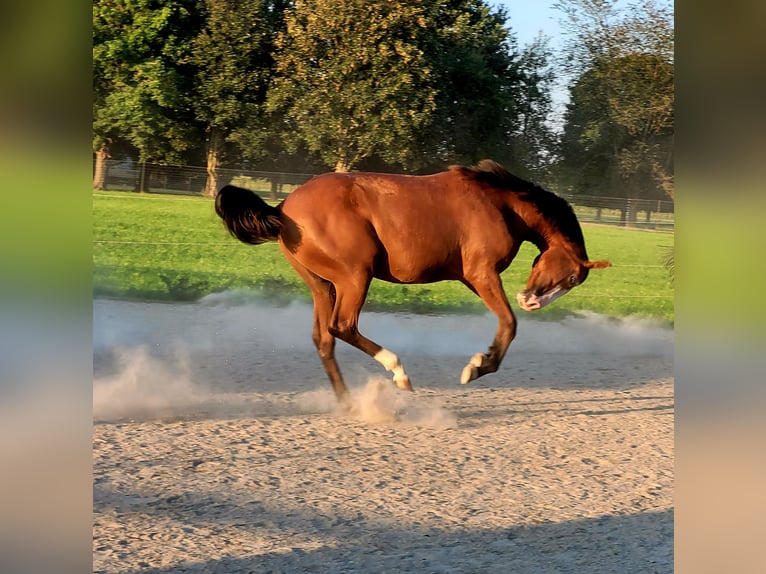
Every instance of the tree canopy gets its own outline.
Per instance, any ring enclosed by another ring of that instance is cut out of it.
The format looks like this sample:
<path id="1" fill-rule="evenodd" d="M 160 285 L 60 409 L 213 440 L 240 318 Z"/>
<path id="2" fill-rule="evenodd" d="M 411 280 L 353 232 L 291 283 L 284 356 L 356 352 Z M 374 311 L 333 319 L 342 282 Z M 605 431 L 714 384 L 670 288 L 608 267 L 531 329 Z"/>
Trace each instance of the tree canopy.
<path id="1" fill-rule="evenodd" d="M 93 2 L 93 68 L 94 102 L 93 114 L 94 152 L 115 139 L 125 140 L 137 150 L 139 161 L 171 162 L 181 160 L 181 153 L 195 145 L 194 123 L 187 103 L 193 81 L 193 72 L 186 62 L 192 39 L 201 22 L 195 0 L 163 0 L 159 6 L 152 0 L 113 0 Z"/>
<path id="2" fill-rule="evenodd" d="M 436 92 L 429 63 L 422 48 L 427 22 L 424 3 L 405 1 L 370 2 L 366 0 L 350 0 L 340 3 L 329 0 L 297 0 L 286 13 L 286 28 L 277 39 L 276 76 L 269 94 L 270 109 L 284 113 L 284 132 L 292 145 L 303 142 L 309 151 L 319 154 L 325 163 L 345 172 L 363 159 L 377 153 L 387 161 L 405 163 L 415 132 L 426 124 L 433 109 Z"/>
<path id="3" fill-rule="evenodd" d="M 618 11 L 613 0 L 566 0 L 558 5 L 567 18 L 566 23 L 572 37 L 567 51 L 569 71 L 573 74 L 560 149 L 561 156 L 560 173 L 569 186 L 584 193 L 613 194 L 618 189 L 623 196 L 663 199 L 673 196 L 674 72 L 672 12 L 648 0 L 634 6 L 626 15 Z"/>
<path id="4" fill-rule="evenodd" d="M 93 145 L 97 168 L 114 147 L 129 151 L 138 162 L 207 164 L 207 193 L 215 193 L 219 167 L 247 166 L 262 169 L 356 169 L 421 172 L 433 171 L 451 163 L 471 164 L 488 157 L 499 161 L 523 177 L 549 182 L 555 179 L 569 190 L 582 193 L 660 197 L 673 196 L 673 30 L 671 9 L 645 0 L 619 11 L 615 0 L 561 0 L 558 5 L 569 41 L 557 62 L 545 37 L 519 48 L 512 30 L 513 15 L 482 0 L 349 0 L 343 3 L 319 0 L 93 0 Z M 551 127 L 551 90 L 558 70 L 567 76 L 570 98 L 561 128 Z"/>
<path id="5" fill-rule="evenodd" d="M 275 37 L 282 24 L 283 12 L 287 2 L 280 0 L 204 0 L 202 10 L 204 22 L 199 33 L 193 40 L 189 60 L 194 70 L 194 94 L 192 106 L 205 134 L 206 159 L 208 171 L 207 194 L 213 195 L 217 187 L 217 168 L 224 159 L 227 144 L 237 146 L 236 154 L 249 158 L 263 156 L 264 133 L 268 130 L 265 107 L 265 100 L 274 64 L 272 55 Z"/>
<path id="6" fill-rule="evenodd" d="M 493 11 L 484 2 L 473 0 L 448 2 L 438 1 L 431 4 L 431 31 L 425 51 L 431 64 L 430 69 L 436 90 L 434 110 L 427 128 L 420 133 L 420 150 L 425 154 L 418 163 L 432 167 L 449 163 L 473 163 L 491 156 L 509 166 L 523 163 L 518 155 L 523 155 L 517 136 L 524 131 L 525 112 L 539 103 L 538 95 L 524 88 L 535 81 L 535 71 L 524 65 L 508 26 L 508 16 L 503 10 Z"/>

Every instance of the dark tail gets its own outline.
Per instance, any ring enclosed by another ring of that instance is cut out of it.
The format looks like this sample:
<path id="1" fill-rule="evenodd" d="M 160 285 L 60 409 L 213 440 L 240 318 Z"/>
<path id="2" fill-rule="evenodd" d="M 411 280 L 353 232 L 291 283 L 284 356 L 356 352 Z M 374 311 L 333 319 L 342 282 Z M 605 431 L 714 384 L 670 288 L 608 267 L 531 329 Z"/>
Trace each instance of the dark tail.
<path id="1" fill-rule="evenodd" d="M 281 226 L 280 212 L 278 208 L 270 206 L 257 195 L 249 190 L 226 184 L 218 193 L 215 202 L 215 210 L 231 234 L 242 242 L 255 245 L 276 240 L 280 234 Z"/>

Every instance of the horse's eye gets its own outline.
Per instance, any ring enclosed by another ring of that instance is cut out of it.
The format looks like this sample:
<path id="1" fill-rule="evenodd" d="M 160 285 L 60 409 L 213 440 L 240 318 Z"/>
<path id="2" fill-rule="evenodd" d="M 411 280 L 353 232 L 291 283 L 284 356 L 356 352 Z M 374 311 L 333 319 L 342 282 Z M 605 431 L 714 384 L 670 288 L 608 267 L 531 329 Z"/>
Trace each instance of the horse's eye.
<path id="1" fill-rule="evenodd" d="M 571 286 L 575 286 L 577 283 L 577 276 L 573 274 L 569 277 L 569 281 Z"/>

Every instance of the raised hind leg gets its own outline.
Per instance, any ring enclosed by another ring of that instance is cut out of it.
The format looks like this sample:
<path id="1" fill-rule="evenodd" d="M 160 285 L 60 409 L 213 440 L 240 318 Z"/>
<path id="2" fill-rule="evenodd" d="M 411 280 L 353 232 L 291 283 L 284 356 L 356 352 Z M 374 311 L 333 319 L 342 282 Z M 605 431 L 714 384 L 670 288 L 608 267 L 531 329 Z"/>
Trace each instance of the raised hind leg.
<path id="1" fill-rule="evenodd" d="M 369 276 L 346 277 L 343 282 L 335 283 L 336 293 L 336 298 L 329 329 L 330 333 L 351 345 L 366 353 L 382 364 L 387 371 L 392 372 L 394 382 L 400 389 L 412 391 L 412 386 L 410 380 L 397 356 L 393 353 L 362 335 L 358 329 L 359 314 L 364 303 L 371 279 Z"/>
<path id="2" fill-rule="evenodd" d="M 498 317 L 498 328 L 493 342 L 486 353 L 478 353 L 473 356 L 461 373 L 461 384 L 465 384 L 488 373 L 496 372 L 500 365 L 510 344 L 516 333 L 516 319 L 511 309 L 502 285 L 500 278 L 497 274 L 487 274 L 481 276 L 481 280 L 469 281 L 464 279 L 464 283 L 480 297 L 488 308 Z"/>

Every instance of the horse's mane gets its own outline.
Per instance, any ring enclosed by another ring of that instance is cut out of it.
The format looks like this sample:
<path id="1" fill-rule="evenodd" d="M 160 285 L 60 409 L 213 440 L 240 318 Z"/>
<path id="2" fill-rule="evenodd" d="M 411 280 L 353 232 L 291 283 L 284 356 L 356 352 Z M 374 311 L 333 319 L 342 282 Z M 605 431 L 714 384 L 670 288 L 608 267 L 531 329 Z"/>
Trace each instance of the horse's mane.
<path id="1" fill-rule="evenodd" d="M 450 166 L 450 170 L 457 170 L 476 181 L 485 183 L 494 188 L 515 192 L 521 200 L 532 204 L 547 222 L 571 241 L 584 247 L 584 240 L 581 229 L 571 205 L 563 198 L 531 182 L 512 174 L 495 161 L 486 159 L 479 162 L 477 166 L 468 167 L 458 165 Z"/>

